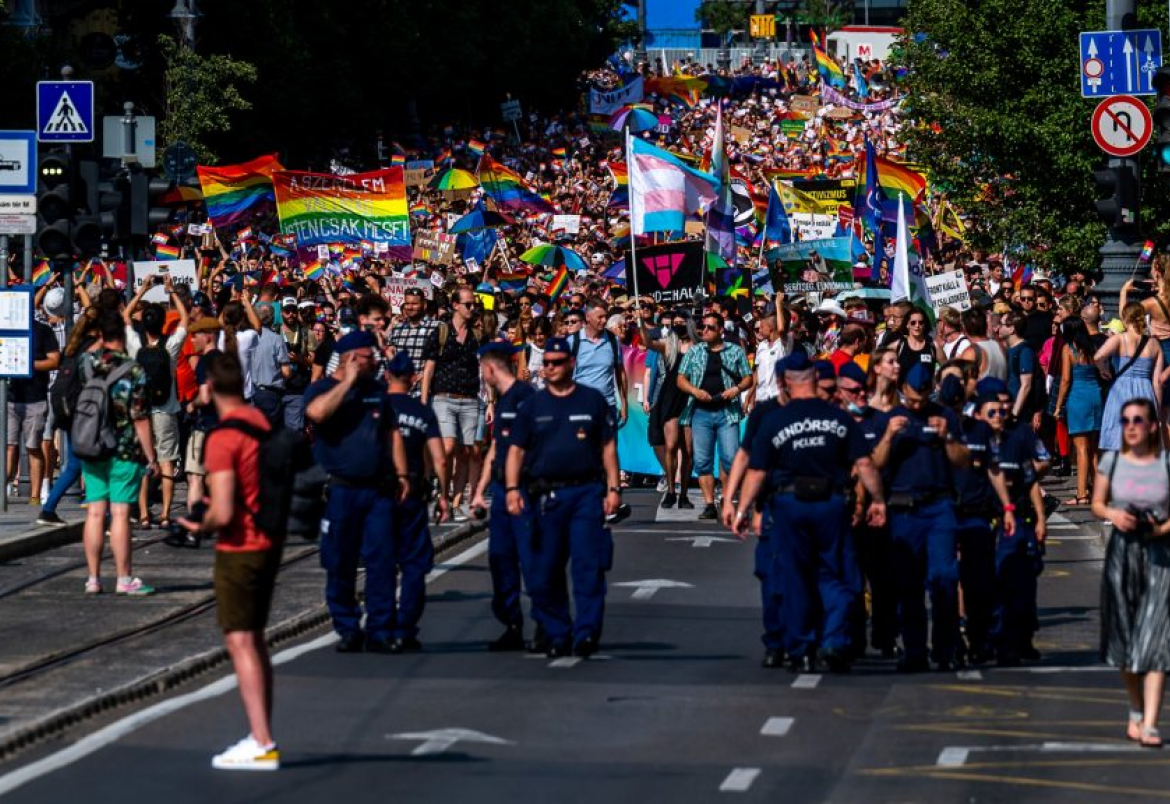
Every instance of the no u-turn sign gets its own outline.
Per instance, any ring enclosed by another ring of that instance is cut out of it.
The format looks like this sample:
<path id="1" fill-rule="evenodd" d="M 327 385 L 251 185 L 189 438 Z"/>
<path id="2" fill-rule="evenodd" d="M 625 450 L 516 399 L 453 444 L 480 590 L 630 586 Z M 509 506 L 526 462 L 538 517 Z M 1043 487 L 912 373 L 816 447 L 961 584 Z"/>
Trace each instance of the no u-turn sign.
<path id="1" fill-rule="evenodd" d="M 1105 153 L 1118 157 L 1129 157 L 1139 152 L 1149 142 L 1152 131 L 1152 119 L 1150 111 L 1144 102 L 1132 96 L 1120 95 L 1103 100 L 1097 107 L 1092 116 L 1091 129 L 1095 141 Z"/>

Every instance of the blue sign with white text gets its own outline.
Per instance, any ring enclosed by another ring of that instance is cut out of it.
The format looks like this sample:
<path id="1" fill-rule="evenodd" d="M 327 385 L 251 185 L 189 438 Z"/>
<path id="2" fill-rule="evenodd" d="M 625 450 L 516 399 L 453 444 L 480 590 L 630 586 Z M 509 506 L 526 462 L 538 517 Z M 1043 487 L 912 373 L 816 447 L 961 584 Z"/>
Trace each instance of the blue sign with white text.
<path id="1" fill-rule="evenodd" d="M 94 141 L 94 84 L 87 81 L 47 81 L 37 83 L 37 135 L 40 142 L 74 143 Z"/>
<path id="2" fill-rule="evenodd" d="M 1162 64 L 1161 32 L 1155 28 L 1143 30 L 1080 32 L 1080 79 L 1082 97 L 1103 98 L 1118 95 L 1156 95 L 1153 85 L 1153 77 Z"/>

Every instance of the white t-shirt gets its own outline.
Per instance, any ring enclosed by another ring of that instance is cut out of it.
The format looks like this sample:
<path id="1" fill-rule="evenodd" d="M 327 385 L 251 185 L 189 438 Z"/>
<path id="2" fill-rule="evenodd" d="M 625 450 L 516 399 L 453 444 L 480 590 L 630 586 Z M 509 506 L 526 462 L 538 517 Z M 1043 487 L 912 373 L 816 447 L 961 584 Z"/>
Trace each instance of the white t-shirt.
<path id="1" fill-rule="evenodd" d="M 239 330 L 236 335 L 238 352 L 244 378 L 244 398 L 250 400 L 254 395 L 255 388 L 252 376 L 252 365 L 255 348 L 259 338 L 259 333 L 253 330 Z M 217 346 L 221 351 L 225 348 L 225 334 L 221 332 L 218 339 Z"/>
<path id="2" fill-rule="evenodd" d="M 771 341 L 763 341 L 757 346 L 756 355 L 756 390 L 755 399 L 757 403 L 776 397 L 780 394 L 775 371 L 777 361 L 787 356 L 791 349 L 790 337 L 786 335 Z"/>

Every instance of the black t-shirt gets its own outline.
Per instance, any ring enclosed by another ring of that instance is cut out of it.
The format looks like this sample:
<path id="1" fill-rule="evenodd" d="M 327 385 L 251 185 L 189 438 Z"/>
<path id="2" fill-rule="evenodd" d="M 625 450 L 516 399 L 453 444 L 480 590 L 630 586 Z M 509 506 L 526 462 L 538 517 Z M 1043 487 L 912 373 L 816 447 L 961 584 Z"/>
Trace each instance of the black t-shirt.
<path id="1" fill-rule="evenodd" d="M 696 400 L 695 405 L 701 408 L 711 410 L 721 408 L 726 402 L 720 396 L 724 389 L 722 376 L 723 370 L 722 351 L 713 351 L 709 350 L 704 372 L 700 384 L 700 389 L 708 393 L 712 398 L 710 402 L 703 402 Z"/>
<path id="2" fill-rule="evenodd" d="M 610 408 L 604 396 L 593 388 L 578 384 L 568 396 L 555 396 L 547 389 L 540 390 L 526 402 L 522 414 L 514 420 L 512 443 L 526 450 L 526 464 L 533 477 L 554 482 L 585 482 L 604 479 L 602 448 L 614 438 L 614 425 Z"/>
<path id="3" fill-rule="evenodd" d="M 1051 311 L 1042 312 L 1038 311 L 1026 316 L 1023 338 L 1038 356 L 1041 352 L 1046 341 L 1053 336 L 1052 329 L 1054 317 Z"/>
<path id="4" fill-rule="evenodd" d="M 776 488 L 792 484 L 797 477 L 817 477 L 831 480 L 835 488 L 842 489 L 848 485 L 854 463 L 870 453 L 863 431 L 846 412 L 821 399 L 794 399 L 767 415 L 753 439 L 749 468 L 768 472 L 770 486 Z"/>
<path id="5" fill-rule="evenodd" d="M 335 341 L 330 334 L 318 345 L 313 354 L 313 365 L 325 369 L 328 365 L 333 354 Z"/>
<path id="6" fill-rule="evenodd" d="M 390 403 L 395 413 L 397 426 L 403 437 L 409 472 L 415 480 L 423 478 L 426 473 L 425 465 L 427 448 L 427 442 L 432 438 L 442 438 L 437 419 L 432 409 L 407 394 L 389 394 Z"/>
<path id="7" fill-rule="evenodd" d="M 9 379 L 9 391 L 8 400 L 13 403 L 23 404 L 47 401 L 51 372 L 47 370 L 42 371 L 34 369 L 32 378 Z M 48 358 L 50 354 L 61 351 L 52 327 L 40 321 L 34 321 L 32 343 L 34 361 L 40 361 Z"/>
<path id="8" fill-rule="evenodd" d="M 207 405 L 197 407 L 194 427 L 196 431 L 208 432 L 218 424 L 218 415 L 213 402 Z M 197 385 L 201 386 L 207 382 L 207 361 L 211 356 L 220 354 L 219 350 L 214 349 L 199 358 L 195 370 L 195 374 Z"/>
<path id="9" fill-rule="evenodd" d="M 971 459 L 967 466 L 955 469 L 955 473 L 960 505 L 974 508 L 988 506 L 994 502 L 994 492 L 991 486 L 988 470 L 991 460 L 991 449 L 990 444 L 993 434 L 990 428 L 984 421 L 964 417 L 962 439 L 970 451 Z"/>

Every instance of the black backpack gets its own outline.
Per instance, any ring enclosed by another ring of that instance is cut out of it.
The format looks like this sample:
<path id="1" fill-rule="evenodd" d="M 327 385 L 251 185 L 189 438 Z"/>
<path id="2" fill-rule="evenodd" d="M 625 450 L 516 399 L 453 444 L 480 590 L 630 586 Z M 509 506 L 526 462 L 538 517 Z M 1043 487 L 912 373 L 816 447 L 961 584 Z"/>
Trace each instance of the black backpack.
<path id="1" fill-rule="evenodd" d="M 170 400 L 173 375 L 170 356 L 166 348 L 166 336 L 162 336 L 157 344 L 151 346 L 145 345 L 139 349 L 136 360 L 143 368 L 146 374 L 146 393 L 148 406 L 161 407 Z"/>
<path id="2" fill-rule="evenodd" d="M 239 419 L 231 418 L 220 422 L 212 431 L 231 428 L 259 442 L 259 496 L 257 510 L 251 512 L 256 526 L 274 541 L 282 541 L 288 534 L 316 539 L 325 507 L 325 489 L 327 474 L 314 460 L 309 440 L 303 433 L 282 427 L 267 431 Z"/>
<path id="3" fill-rule="evenodd" d="M 49 392 L 49 400 L 56 427 L 69 432 L 80 395 L 85 383 L 81 374 L 79 362 L 83 351 L 63 358 Z"/>

